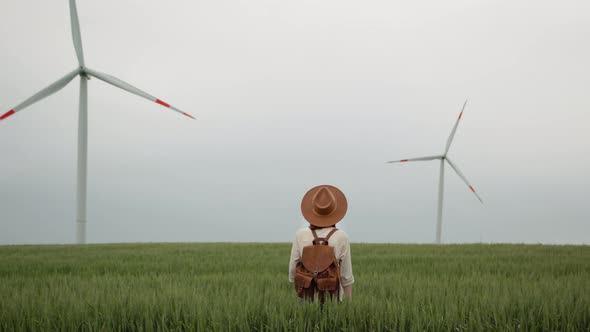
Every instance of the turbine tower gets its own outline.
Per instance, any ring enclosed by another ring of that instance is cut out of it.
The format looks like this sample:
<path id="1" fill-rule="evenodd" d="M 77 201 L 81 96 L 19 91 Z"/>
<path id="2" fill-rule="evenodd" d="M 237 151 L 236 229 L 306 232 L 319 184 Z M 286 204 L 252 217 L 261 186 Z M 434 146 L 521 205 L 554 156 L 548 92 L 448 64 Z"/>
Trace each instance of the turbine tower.
<path id="1" fill-rule="evenodd" d="M 87 112 L 88 108 L 87 101 L 87 82 L 91 76 L 128 92 L 140 96 L 193 119 L 191 115 L 113 76 L 90 69 L 85 66 L 79 22 L 75 0 L 70 0 L 69 3 L 71 22 L 71 27 L 73 42 L 78 61 L 79 67 L 64 76 L 0 116 L 0 121 L 51 95 L 60 90 L 64 87 L 78 75 L 80 79 L 79 116 L 78 139 L 77 196 L 77 228 L 76 235 L 78 243 L 82 244 L 86 242 L 86 226 L 87 222 L 86 215 L 87 171 L 87 141 L 88 121 Z"/>
<path id="2" fill-rule="evenodd" d="M 389 161 L 386 163 L 401 163 L 413 161 L 419 161 L 440 160 L 440 170 L 439 177 L 438 198 L 437 215 L 436 234 L 436 243 L 441 244 L 442 220 L 443 203 L 444 189 L 444 172 L 445 160 L 449 165 L 466 184 L 475 195 L 479 201 L 483 204 L 483 201 L 473 187 L 455 164 L 450 159 L 447 155 L 460 120 L 467 104 L 467 99 L 464 103 L 460 113 L 450 134 L 447 140 L 444 153 L 440 155 L 412 158 L 399 160 Z"/>

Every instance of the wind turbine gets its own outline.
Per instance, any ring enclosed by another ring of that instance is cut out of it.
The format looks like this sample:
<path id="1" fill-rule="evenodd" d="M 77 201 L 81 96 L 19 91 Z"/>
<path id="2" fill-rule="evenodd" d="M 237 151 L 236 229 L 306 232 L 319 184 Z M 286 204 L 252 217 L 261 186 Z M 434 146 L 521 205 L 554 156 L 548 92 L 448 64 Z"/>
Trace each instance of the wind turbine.
<path id="1" fill-rule="evenodd" d="M 472 186 L 467 179 L 453 162 L 449 158 L 447 155 L 460 120 L 467 104 L 467 99 L 464 103 L 460 113 L 450 134 L 447 140 L 444 153 L 441 155 L 413 158 L 399 160 L 389 161 L 386 163 L 401 163 L 413 161 L 426 161 L 440 159 L 440 169 L 439 178 L 438 199 L 437 216 L 436 235 L 436 243 L 441 244 L 442 218 L 443 194 L 444 190 L 444 162 L 446 161 L 457 174 L 466 184 L 475 195 L 479 201 L 483 204 L 483 201 Z"/>
<path id="2" fill-rule="evenodd" d="M 113 76 L 93 70 L 85 66 L 79 22 L 75 0 L 69 0 L 71 24 L 72 38 L 78 61 L 79 67 L 75 69 L 61 78 L 14 107 L 0 117 L 0 121 L 51 95 L 60 90 L 64 87 L 78 75 L 80 79 L 79 116 L 78 139 L 77 192 L 77 243 L 86 243 L 86 226 L 87 222 L 86 215 L 87 171 L 87 136 L 88 126 L 87 109 L 88 111 L 87 98 L 88 93 L 87 82 L 91 76 L 131 93 L 147 99 L 186 116 L 195 119 L 190 114 L 186 113 L 175 107 Z"/>

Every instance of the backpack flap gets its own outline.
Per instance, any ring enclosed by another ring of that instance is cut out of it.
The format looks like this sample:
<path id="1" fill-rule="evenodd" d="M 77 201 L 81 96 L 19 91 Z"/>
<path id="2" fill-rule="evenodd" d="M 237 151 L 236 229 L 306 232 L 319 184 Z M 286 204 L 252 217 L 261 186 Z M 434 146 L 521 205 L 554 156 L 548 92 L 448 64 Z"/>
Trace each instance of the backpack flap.
<path id="1" fill-rule="evenodd" d="M 334 252 L 334 247 L 326 245 L 315 245 L 307 246 L 303 248 L 302 258 L 301 261 L 305 268 L 312 273 L 319 273 L 324 271 L 333 263 L 335 259 Z"/>

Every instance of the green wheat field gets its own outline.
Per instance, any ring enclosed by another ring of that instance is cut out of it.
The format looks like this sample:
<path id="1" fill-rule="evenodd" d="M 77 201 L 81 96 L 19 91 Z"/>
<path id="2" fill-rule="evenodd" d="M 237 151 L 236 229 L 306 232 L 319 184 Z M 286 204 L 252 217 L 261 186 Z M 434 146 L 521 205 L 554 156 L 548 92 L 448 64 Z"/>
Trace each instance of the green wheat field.
<path id="1" fill-rule="evenodd" d="M 248 244 L 212 243 L 208 244 L 118 244 L 100 245 L 0 246 L 0 330 L 5 331 L 136 331 L 178 331 L 189 330 L 212 331 L 565 331 L 590 331 L 590 246 L 496 245 L 410 245 L 352 244 L 355 281 L 352 302 L 319 304 L 298 303 L 287 277 L 290 244 Z"/>

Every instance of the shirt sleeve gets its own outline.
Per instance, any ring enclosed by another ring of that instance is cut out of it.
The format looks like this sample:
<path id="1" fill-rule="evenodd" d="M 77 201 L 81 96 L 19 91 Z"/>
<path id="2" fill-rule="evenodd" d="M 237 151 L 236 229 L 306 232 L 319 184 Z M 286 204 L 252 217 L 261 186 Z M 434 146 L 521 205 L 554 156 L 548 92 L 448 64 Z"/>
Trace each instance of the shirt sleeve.
<path id="1" fill-rule="evenodd" d="M 341 283 L 342 287 L 345 287 L 354 284 L 354 278 L 352 270 L 351 253 L 348 239 L 347 237 L 343 247 L 340 262 Z"/>
<path id="2" fill-rule="evenodd" d="M 289 264 L 289 281 L 294 283 L 296 265 L 300 258 L 299 246 L 298 245 L 297 239 L 296 236 L 293 242 Z"/>

